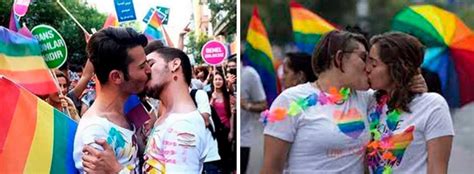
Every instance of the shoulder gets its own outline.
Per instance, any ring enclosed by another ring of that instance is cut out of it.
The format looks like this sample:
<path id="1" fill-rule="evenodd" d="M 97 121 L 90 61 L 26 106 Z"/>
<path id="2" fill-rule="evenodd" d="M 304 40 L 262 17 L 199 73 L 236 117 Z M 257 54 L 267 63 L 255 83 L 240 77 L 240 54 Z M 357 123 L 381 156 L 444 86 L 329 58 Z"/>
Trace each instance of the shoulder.
<path id="1" fill-rule="evenodd" d="M 241 68 L 242 75 L 250 76 L 248 75 L 253 76 L 259 76 L 257 71 L 253 68 L 249 66 L 245 66 Z"/>
<path id="2" fill-rule="evenodd" d="M 105 119 L 98 116 L 88 115 L 89 116 L 84 116 L 80 119 L 77 130 L 76 132 L 79 134 L 85 134 L 88 132 L 92 131 L 103 132 L 101 131 L 106 132 L 107 129 L 110 128 L 110 125 L 102 119 Z"/>
<path id="3" fill-rule="evenodd" d="M 198 89 L 196 92 L 196 98 L 203 97 L 207 97 L 207 93 L 203 90 Z"/>
<path id="4" fill-rule="evenodd" d="M 313 89 L 310 83 L 304 83 L 284 90 L 283 92 L 279 94 L 275 100 L 273 101 L 272 106 L 282 106 L 287 105 L 293 101 L 297 101 L 296 100 L 305 98 L 316 92 L 314 88 Z"/>
<path id="5" fill-rule="evenodd" d="M 315 92 L 315 90 L 311 85 L 311 83 L 303 83 L 305 84 L 300 84 L 296 86 L 286 89 L 278 96 L 282 96 L 291 99 L 295 99 L 297 98 L 309 96 L 310 94 Z"/>
<path id="6" fill-rule="evenodd" d="M 415 97 L 413 101 L 414 104 L 417 105 L 428 105 L 431 107 L 448 107 L 447 103 L 443 96 L 439 95 L 441 94 L 431 92 L 427 92 L 427 93 L 420 94 Z"/>

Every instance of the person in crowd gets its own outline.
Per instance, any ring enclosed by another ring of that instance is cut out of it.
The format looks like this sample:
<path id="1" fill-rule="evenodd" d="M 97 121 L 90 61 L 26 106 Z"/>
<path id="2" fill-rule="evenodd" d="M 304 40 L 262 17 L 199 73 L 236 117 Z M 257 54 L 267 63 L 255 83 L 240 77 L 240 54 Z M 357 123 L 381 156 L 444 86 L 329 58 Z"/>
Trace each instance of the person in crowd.
<path id="1" fill-rule="evenodd" d="M 254 141 L 254 136 L 258 131 L 258 120 L 260 116 L 260 112 L 264 111 L 267 107 L 266 97 L 262 83 L 259 75 L 256 70 L 252 67 L 244 63 L 240 67 L 241 77 L 240 108 L 240 155 L 241 173 L 246 173 L 247 168 L 251 151 L 251 147 L 255 145 L 253 139 Z M 245 61 L 242 58 L 241 61 Z"/>
<path id="2" fill-rule="evenodd" d="M 365 61 L 367 57 L 368 44 L 364 36 L 344 31 L 331 31 L 323 36 L 314 51 L 311 62 L 315 74 L 319 80 L 302 84 L 286 89 L 273 101 L 270 112 L 280 110 L 285 117 L 278 121 L 269 121 L 264 130 L 265 137 L 264 142 L 264 162 L 261 173 L 280 173 L 284 172 L 307 173 L 364 173 L 363 158 L 364 149 L 370 138 L 368 133 L 366 115 L 369 97 L 366 93 L 358 91 L 369 89 L 369 84 L 365 69 Z M 291 112 L 290 106 L 301 100 L 309 100 L 313 102 L 304 102 L 295 106 L 301 108 Z M 351 125 L 343 125 L 350 116 Z"/>
<path id="3" fill-rule="evenodd" d="M 59 70 L 55 70 L 54 72 L 57 78 L 59 87 L 62 90 L 56 93 L 53 93 L 48 96 L 45 101 L 57 109 L 61 111 L 77 122 L 79 121 L 80 117 L 77 111 L 73 102 L 70 98 L 66 96 L 68 87 L 69 81 L 65 74 Z"/>
<path id="4" fill-rule="evenodd" d="M 104 173 L 110 173 L 127 172 L 140 173 L 137 142 L 135 132 L 136 128 L 131 124 L 127 120 L 124 113 L 124 103 L 130 95 L 139 93 L 144 90 L 146 84 L 150 78 L 151 71 L 146 59 L 145 51 L 143 47 L 147 45 L 147 40 L 145 36 L 130 28 L 118 28 L 110 27 L 101 30 L 93 34 L 87 45 L 87 52 L 102 89 L 98 91 L 96 100 L 84 115 L 79 123 L 74 140 L 73 158 L 77 169 L 82 173 L 92 173 L 99 169 Z M 102 157 L 98 158 L 108 163 L 109 168 L 101 167 L 94 163 L 98 161 L 93 155 L 101 151 L 111 151 L 110 155 Z"/>
<path id="5" fill-rule="evenodd" d="M 399 32 L 388 32 L 371 38 L 370 42 L 371 46 L 367 67 L 371 88 L 377 90 L 375 94 L 376 99 L 370 106 L 369 117 L 371 140 L 367 148 L 366 159 L 371 173 L 447 173 L 454 131 L 448 104 L 442 96 L 436 93 L 415 94 L 406 83 L 414 76 L 420 74 L 419 69 L 423 61 L 424 53 L 424 47 L 415 37 Z"/>
<path id="6" fill-rule="evenodd" d="M 214 75 L 212 85 L 212 93 L 210 103 L 215 109 L 218 115 L 219 120 L 225 127 L 221 130 L 217 130 L 217 138 L 222 164 L 227 164 L 222 166 L 223 168 L 223 173 L 230 173 L 232 170 L 229 165 L 232 163 L 232 159 L 236 157 L 232 155 L 231 145 L 234 138 L 234 131 L 235 125 L 233 117 L 234 117 L 234 113 L 232 110 L 234 104 L 235 106 L 235 97 L 230 94 L 227 90 L 226 82 L 223 73 L 219 71 Z"/>
<path id="7" fill-rule="evenodd" d="M 301 84 L 308 82 L 314 82 L 317 78 L 314 74 L 311 65 L 311 56 L 305 53 L 301 52 L 291 53 L 292 52 L 288 53 L 287 53 L 285 58 L 283 61 L 283 69 L 284 73 L 283 77 L 284 87 L 288 88 Z"/>

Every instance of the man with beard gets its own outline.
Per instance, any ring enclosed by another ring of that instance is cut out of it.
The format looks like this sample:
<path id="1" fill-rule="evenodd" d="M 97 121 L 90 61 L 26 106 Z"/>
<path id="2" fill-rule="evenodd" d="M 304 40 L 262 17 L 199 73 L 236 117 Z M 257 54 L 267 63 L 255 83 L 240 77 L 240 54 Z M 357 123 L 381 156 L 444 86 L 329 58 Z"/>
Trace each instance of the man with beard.
<path id="1" fill-rule="evenodd" d="M 94 170 L 101 170 L 106 173 L 116 173 L 120 172 L 133 173 L 140 173 L 139 159 L 137 157 L 138 150 L 135 133 L 135 127 L 128 122 L 125 116 L 123 107 L 125 102 L 130 95 L 138 93 L 144 90 L 145 85 L 149 79 L 151 70 L 146 60 L 146 56 L 143 48 L 147 43 L 146 37 L 130 28 L 113 28 L 109 27 L 94 34 L 88 43 L 87 48 L 88 55 L 94 67 L 94 70 L 101 85 L 101 90 L 97 92 L 97 97 L 95 101 L 81 119 L 75 136 L 73 157 L 77 168 L 81 173 L 85 172 L 90 173 Z M 113 152 L 108 158 L 99 158 L 110 163 L 107 167 L 99 168 L 91 161 L 94 157 L 90 150 L 83 151 L 83 149 L 96 149 Z M 114 161 L 114 163 L 108 161 Z"/>
<path id="2" fill-rule="evenodd" d="M 165 112 L 156 122 L 148 140 L 147 147 L 145 150 L 143 170 L 144 173 L 201 173 L 203 166 L 203 162 L 209 151 L 209 146 L 208 141 L 211 135 L 206 133 L 206 129 L 204 120 L 195 105 L 188 91 L 192 75 L 190 62 L 188 57 L 185 53 L 178 49 L 165 47 L 157 49 L 146 56 L 152 72 L 152 77 L 147 84 L 146 95 L 159 99 L 163 104 Z M 113 159 L 112 150 L 105 145 L 105 151 L 101 152 L 90 148 L 86 150 L 92 154 L 90 159 L 86 160 L 91 162 L 94 171 L 109 171 L 116 166 L 117 161 Z"/>
<path id="3" fill-rule="evenodd" d="M 209 150 L 208 137 L 204 121 L 189 94 L 188 89 L 192 77 L 191 66 L 188 56 L 179 49 L 171 48 L 163 48 L 146 55 L 152 70 L 152 77 L 147 86 L 147 95 L 160 99 L 165 107 L 166 113 L 158 119 L 153 130 L 150 135 L 145 153 L 143 171 L 147 173 L 161 172 L 178 173 L 201 173 L 204 160 Z"/>

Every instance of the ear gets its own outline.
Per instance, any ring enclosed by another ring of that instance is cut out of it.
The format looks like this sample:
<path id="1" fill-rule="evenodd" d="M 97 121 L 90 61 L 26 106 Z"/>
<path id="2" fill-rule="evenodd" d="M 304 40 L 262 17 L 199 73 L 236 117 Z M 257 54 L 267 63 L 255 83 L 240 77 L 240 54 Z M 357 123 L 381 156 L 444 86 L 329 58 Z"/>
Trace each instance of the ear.
<path id="1" fill-rule="evenodd" d="M 298 75 L 298 79 L 302 82 L 305 82 L 306 81 L 306 77 L 303 71 L 299 71 L 297 75 Z"/>
<path id="2" fill-rule="evenodd" d="M 333 62 L 335 67 L 338 68 L 339 68 L 341 63 L 341 58 L 339 58 L 343 56 L 343 54 L 342 50 L 338 50 L 334 56 Z"/>
<path id="3" fill-rule="evenodd" d="M 170 68 L 172 72 L 176 72 L 179 68 L 181 65 L 181 60 L 178 58 L 176 58 L 172 60 L 171 63 Z"/>
<path id="4" fill-rule="evenodd" d="M 344 73 L 343 66 L 343 62 L 344 52 L 342 50 L 338 50 L 335 55 L 334 60 L 334 66 L 339 69 Z"/>
<path id="5" fill-rule="evenodd" d="M 122 72 L 118 70 L 112 70 L 109 74 L 109 81 L 114 84 L 121 84 L 124 78 L 124 76 L 123 72 Z"/>

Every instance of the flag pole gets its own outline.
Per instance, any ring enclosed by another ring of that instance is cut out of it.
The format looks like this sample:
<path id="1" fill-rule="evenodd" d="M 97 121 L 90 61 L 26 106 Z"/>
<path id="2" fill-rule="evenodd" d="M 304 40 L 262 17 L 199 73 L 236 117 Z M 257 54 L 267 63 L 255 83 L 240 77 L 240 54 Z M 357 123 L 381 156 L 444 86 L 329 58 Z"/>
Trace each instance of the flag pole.
<path id="1" fill-rule="evenodd" d="M 64 6 L 59 0 L 56 1 L 60 6 L 72 19 L 83 31 L 89 35 L 90 35 L 88 31 L 79 23 L 76 19 Z"/>

